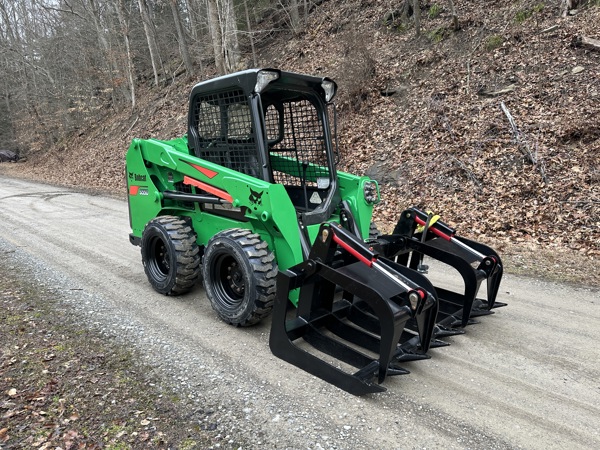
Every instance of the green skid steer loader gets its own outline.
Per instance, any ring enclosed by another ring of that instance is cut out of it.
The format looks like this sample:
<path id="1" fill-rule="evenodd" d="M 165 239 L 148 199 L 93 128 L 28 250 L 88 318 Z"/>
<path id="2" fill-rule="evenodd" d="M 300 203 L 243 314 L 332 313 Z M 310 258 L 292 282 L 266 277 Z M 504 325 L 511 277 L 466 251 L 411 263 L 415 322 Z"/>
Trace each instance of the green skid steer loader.
<path id="1" fill-rule="evenodd" d="M 189 101 L 188 134 L 170 141 L 134 139 L 125 157 L 132 244 L 140 245 L 145 273 L 156 291 L 170 296 L 189 292 L 202 278 L 207 297 L 220 319 L 235 326 L 251 326 L 273 313 L 270 340 L 271 351 L 277 356 L 355 395 L 384 391 L 381 385 L 387 375 L 409 373 L 400 363 L 427 358 L 428 348 L 445 344 L 440 338 L 462 333 L 464 327 L 503 303 L 495 302 L 503 270 L 499 255 L 487 246 L 456 236 L 456 231 L 430 214 L 414 208 L 404 210 L 392 235 L 378 235 L 371 221 L 374 206 L 380 199 L 377 181 L 336 170 L 336 136 L 329 123 L 335 116 L 334 97 L 338 86 L 330 79 L 270 69 L 251 69 L 202 82 L 193 87 Z M 435 287 L 425 273 L 424 256 L 438 260 L 460 276 L 463 289 L 452 290 Z M 483 280 L 488 284 L 485 299 L 476 297 Z"/>

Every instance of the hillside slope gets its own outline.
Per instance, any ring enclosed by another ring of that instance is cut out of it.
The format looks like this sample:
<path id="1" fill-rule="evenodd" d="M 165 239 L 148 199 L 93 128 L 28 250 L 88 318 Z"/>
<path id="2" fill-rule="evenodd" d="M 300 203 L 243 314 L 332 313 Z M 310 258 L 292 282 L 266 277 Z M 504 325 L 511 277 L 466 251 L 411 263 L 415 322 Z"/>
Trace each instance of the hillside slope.
<path id="1" fill-rule="evenodd" d="M 390 229 L 403 207 L 418 205 L 436 211 L 465 235 L 496 245 L 502 250 L 518 256 L 522 250 L 541 252 L 559 263 L 571 250 L 584 257 L 583 264 L 600 258 L 600 53 L 573 46 L 576 36 L 600 37 L 600 6 L 590 6 L 567 18 L 560 17 L 559 1 L 455 1 L 461 29 L 453 32 L 447 2 L 430 2 L 423 10 L 422 35 L 416 38 L 413 27 L 404 25 L 387 2 L 330 0 L 315 8 L 304 28 L 294 36 L 279 32 L 268 47 L 261 48 L 261 65 L 330 76 L 338 82 L 339 139 L 341 154 L 340 169 L 374 177 L 381 182 L 383 199 L 375 216 L 382 229 Z M 132 137 L 170 139 L 186 133 L 187 96 L 192 85 L 211 74 L 199 74 L 198 79 L 180 79 L 165 88 L 140 87 L 138 112 L 105 110 L 103 118 L 51 149 L 33 149 L 27 163 L 0 167 L 0 171 L 66 185 L 123 192 L 123 157 Z M 518 128 L 512 129 L 502 103 Z"/>

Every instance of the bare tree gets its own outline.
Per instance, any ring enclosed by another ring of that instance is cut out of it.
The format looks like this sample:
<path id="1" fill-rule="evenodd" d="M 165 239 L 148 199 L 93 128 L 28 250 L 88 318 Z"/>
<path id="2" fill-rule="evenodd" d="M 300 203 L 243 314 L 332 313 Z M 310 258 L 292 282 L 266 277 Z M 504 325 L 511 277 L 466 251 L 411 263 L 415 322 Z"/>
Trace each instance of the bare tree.
<path id="1" fill-rule="evenodd" d="M 100 15 L 97 4 L 96 0 L 86 0 L 90 3 L 88 4 L 84 1 L 82 1 L 82 5 L 86 10 L 88 14 L 91 19 L 97 34 L 98 40 L 101 48 L 107 53 L 109 49 L 109 45 L 105 35 L 105 29 L 101 21 Z"/>
<path id="2" fill-rule="evenodd" d="M 257 57 L 254 42 L 250 18 L 247 4 L 247 0 L 244 0 L 244 8 L 248 35 L 251 48 L 253 65 L 256 67 L 258 66 Z"/>
<path id="3" fill-rule="evenodd" d="M 131 109 L 135 111 L 136 105 L 136 93 L 134 77 L 134 65 L 130 47 L 129 28 L 129 24 L 126 15 L 125 4 L 125 0 L 118 0 L 117 10 L 117 14 L 126 51 L 126 69 L 129 86 L 131 105 Z"/>
<path id="4" fill-rule="evenodd" d="M 191 35 L 194 41 L 197 41 L 199 37 L 199 33 L 197 19 L 197 9 L 195 0 L 185 0 L 186 12 L 187 12 L 189 28 L 190 28 Z"/>
<path id="5" fill-rule="evenodd" d="M 291 22 L 291 26 L 294 31 L 296 30 L 300 22 L 299 6 L 298 1 L 299 0 L 289 0 L 289 11 Z"/>
<path id="6" fill-rule="evenodd" d="M 148 45 L 155 82 L 158 87 L 159 81 L 158 70 L 164 73 L 164 69 L 162 63 L 159 52 L 154 29 L 154 24 L 151 19 L 146 0 L 138 0 L 139 7 L 143 25 Z"/>
<path id="7" fill-rule="evenodd" d="M 219 16 L 219 12 L 217 4 L 217 0 L 207 0 L 208 16 L 208 20 L 211 37 L 214 53 L 216 72 L 223 74 L 227 72 L 225 66 L 223 45 L 223 41 Z"/>
<path id="8" fill-rule="evenodd" d="M 453 30 L 457 32 L 460 28 L 458 17 L 455 6 L 453 0 L 448 0 L 452 17 L 453 25 Z"/>
<path id="9" fill-rule="evenodd" d="M 579 1 L 580 0 L 561 0 L 562 17 L 563 16 L 564 17 L 568 16 L 570 10 L 577 8 Z"/>
<path id="10" fill-rule="evenodd" d="M 240 53 L 238 37 L 238 31 L 236 17 L 233 0 L 221 0 L 221 12 L 220 16 L 223 41 L 223 44 L 225 68 L 227 72 L 231 72 L 237 70 L 239 66 Z"/>
<path id="11" fill-rule="evenodd" d="M 182 58 L 188 75 L 192 75 L 194 71 L 193 66 L 192 60 L 190 55 L 187 42 L 181 21 L 179 10 L 178 0 L 170 0 L 170 4 L 174 22 L 178 38 L 179 47 Z"/>
<path id="12" fill-rule="evenodd" d="M 421 18 L 420 1 L 418 0 L 413 0 L 413 10 L 415 26 L 415 30 L 416 36 L 420 36 L 421 28 Z"/>

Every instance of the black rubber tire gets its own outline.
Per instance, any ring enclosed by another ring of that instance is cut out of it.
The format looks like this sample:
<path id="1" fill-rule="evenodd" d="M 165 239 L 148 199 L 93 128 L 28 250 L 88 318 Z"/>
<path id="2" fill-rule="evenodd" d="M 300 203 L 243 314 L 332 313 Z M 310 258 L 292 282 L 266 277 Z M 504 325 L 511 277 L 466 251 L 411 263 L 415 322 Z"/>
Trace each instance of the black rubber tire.
<path id="1" fill-rule="evenodd" d="M 236 326 L 250 326 L 256 324 L 271 313 L 275 297 L 277 269 L 274 255 L 268 248 L 267 243 L 262 240 L 259 235 L 248 230 L 235 228 L 223 231 L 215 235 L 209 240 L 204 253 L 202 269 L 205 290 L 213 308 L 222 320 L 229 324 Z"/>
<path id="2" fill-rule="evenodd" d="M 141 252 L 144 269 L 150 283 L 157 292 L 167 295 L 179 295 L 189 292 L 198 281 L 200 274 L 200 264 L 201 260 L 200 249 L 196 242 L 196 235 L 191 226 L 189 219 L 175 216 L 160 216 L 150 221 L 146 226 L 143 232 L 141 242 Z"/>

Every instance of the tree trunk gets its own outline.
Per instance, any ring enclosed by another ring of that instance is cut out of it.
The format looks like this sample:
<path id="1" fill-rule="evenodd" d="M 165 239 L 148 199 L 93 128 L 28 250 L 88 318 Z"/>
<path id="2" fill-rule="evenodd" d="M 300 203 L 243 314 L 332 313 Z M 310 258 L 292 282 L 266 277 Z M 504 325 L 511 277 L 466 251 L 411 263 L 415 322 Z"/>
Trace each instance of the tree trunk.
<path id="1" fill-rule="evenodd" d="M 203 72 L 203 65 L 202 61 L 203 57 L 204 42 L 206 41 L 206 35 L 204 31 L 204 27 L 200 20 L 202 16 L 202 20 L 206 20 L 207 11 L 203 11 L 199 3 L 200 0 L 185 0 L 188 16 L 189 29 L 192 39 L 192 41 L 189 46 L 191 51 L 192 60 L 198 63 L 200 72 Z"/>
<path id="2" fill-rule="evenodd" d="M 579 0 L 562 0 L 562 16 L 564 17 L 568 16 L 570 10 L 574 9 L 578 7 Z"/>
<path id="3" fill-rule="evenodd" d="M 11 22 L 9 15 L 4 5 L 5 4 L 0 3 L 0 11 L 5 29 L 7 34 L 6 37 L 10 43 L 15 42 L 15 34 L 12 29 Z"/>
<path id="4" fill-rule="evenodd" d="M 253 66 L 256 67 L 258 66 L 257 58 L 255 49 L 253 36 L 252 32 L 251 25 L 248 8 L 247 5 L 247 0 L 244 0 L 244 6 L 247 26 L 249 39 L 251 47 Z"/>
<path id="5" fill-rule="evenodd" d="M 195 5 L 193 0 L 185 0 L 186 7 L 188 14 L 188 18 L 190 29 L 191 34 L 194 41 L 197 41 L 199 36 L 198 29 L 196 21 L 196 14 Z"/>
<path id="6" fill-rule="evenodd" d="M 171 0 L 170 3 L 175 26 L 178 37 L 179 42 L 179 46 L 181 54 L 187 73 L 191 76 L 194 72 L 192 60 L 189 51 L 188 46 L 183 28 L 181 22 L 177 0 Z"/>
<path id="7" fill-rule="evenodd" d="M 292 28 L 295 32 L 298 26 L 300 21 L 299 8 L 298 1 L 296 0 L 290 0 L 289 5 L 289 11 L 291 23 Z"/>
<path id="8" fill-rule="evenodd" d="M 155 80 L 155 85 L 159 86 L 158 66 L 161 65 L 159 52 L 154 33 L 153 24 L 151 21 L 146 0 L 138 0 L 138 3 L 142 20 L 143 26 L 147 41 L 150 54 L 152 67 Z"/>
<path id="9" fill-rule="evenodd" d="M 421 28 L 421 23 L 420 19 L 421 15 L 420 6 L 420 1 L 418 0 L 413 0 L 413 9 L 415 25 L 415 30 L 416 36 L 420 36 Z"/>
<path id="10" fill-rule="evenodd" d="M 89 0 L 91 10 L 89 14 L 91 18 L 97 33 L 99 43 L 101 48 L 104 52 L 108 53 L 109 47 L 108 42 L 104 33 L 104 28 L 100 22 L 100 17 L 97 5 L 95 0 Z"/>
<path id="11" fill-rule="evenodd" d="M 208 21 L 215 58 L 215 63 L 217 74 L 225 74 L 226 72 L 225 64 L 224 60 L 223 41 L 221 30 L 221 26 L 219 18 L 219 13 L 216 0 L 207 0 L 208 16 Z"/>
<path id="12" fill-rule="evenodd" d="M 115 54 L 111 48 L 110 43 L 108 38 L 111 34 L 116 35 L 115 30 L 109 28 L 109 24 L 103 23 L 102 17 L 96 0 L 86 0 L 90 3 L 86 7 L 87 16 L 91 19 L 97 34 L 99 45 L 106 69 L 103 74 L 102 78 L 107 78 L 111 86 L 113 99 L 116 104 L 117 100 L 116 95 L 119 89 L 114 75 L 120 72 L 120 68 L 118 62 L 115 58 Z M 122 92 L 122 97 L 127 97 L 127 92 Z"/>
<path id="13" fill-rule="evenodd" d="M 129 26 L 126 19 L 124 0 L 118 0 L 117 10 L 117 14 L 121 29 L 121 33 L 122 33 L 126 50 L 127 63 L 126 67 L 126 71 L 129 85 L 131 105 L 131 109 L 135 111 L 136 105 L 136 98 L 135 83 L 133 75 L 134 73 L 134 65 L 131 53 L 129 34 Z"/>
<path id="14" fill-rule="evenodd" d="M 238 70 L 239 66 L 239 60 L 240 56 L 239 43 L 237 34 L 238 32 L 233 0 L 221 0 L 223 10 L 221 15 L 222 21 L 222 27 L 223 45 L 225 60 L 225 67 L 227 72 L 232 72 Z"/>
<path id="15" fill-rule="evenodd" d="M 454 31 L 458 31 L 460 27 L 458 18 L 455 6 L 453 0 L 448 0 L 452 17 L 453 25 L 453 29 Z"/>

